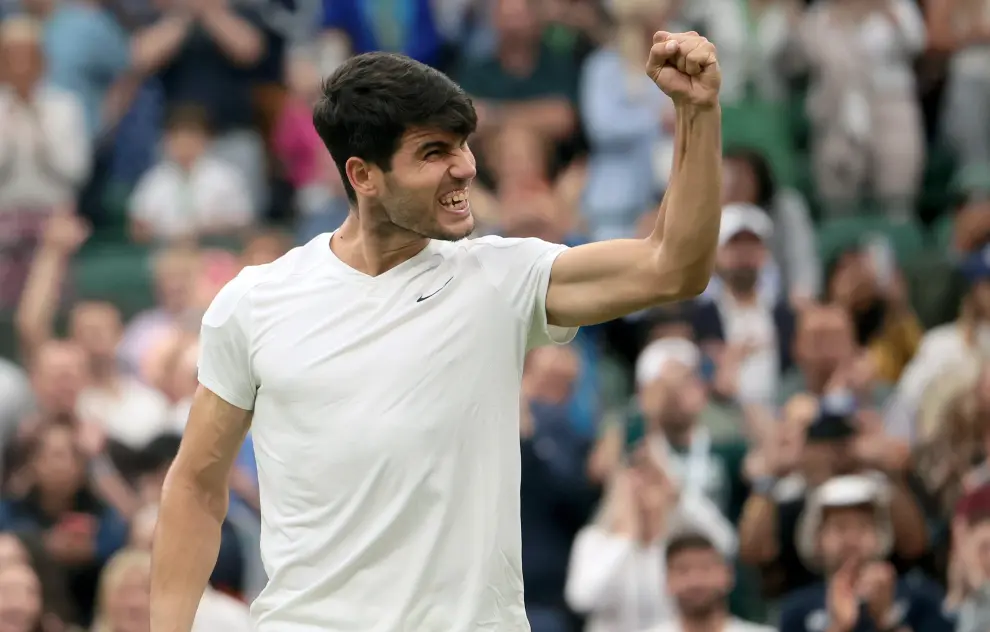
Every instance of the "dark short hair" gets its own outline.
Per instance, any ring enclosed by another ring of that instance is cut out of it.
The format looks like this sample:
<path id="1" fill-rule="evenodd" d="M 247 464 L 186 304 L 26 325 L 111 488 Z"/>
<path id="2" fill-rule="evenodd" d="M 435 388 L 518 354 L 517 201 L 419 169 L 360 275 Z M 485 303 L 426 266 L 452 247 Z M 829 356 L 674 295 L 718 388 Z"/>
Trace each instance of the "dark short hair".
<path id="1" fill-rule="evenodd" d="M 391 160 L 406 132 L 414 128 L 433 128 L 467 137 L 476 130 L 477 117 L 470 99 L 460 87 L 444 74 L 412 59 L 398 54 L 375 52 L 355 56 L 347 60 L 322 84 L 322 97 L 314 109 L 313 120 L 314 126 L 337 165 L 348 197 L 352 204 L 356 202 L 356 195 L 347 177 L 344 166 L 349 158 L 358 157 L 388 171 L 391 167 Z"/>
<path id="2" fill-rule="evenodd" d="M 773 172 L 769 162 L 765 155 L 757 149 L 745 146 L 728 147 L 723 153 L 724 159 L 735 160 L 748 164 L 751 169 L 756 180 L 757 190 L 755 203 L 770 213 L 773 199 L 776 194 L 777 187 Z"/>
<path id="3" fill-rule="evenodd" d="M 717 548 L 709 537 L 697 531 L 686 531 L 682 533 L 676 534 L 669 538 L 666 547 L 666 559 L 669 564 L 672 559 L 681 553 L 691 551 L 710 551 L 719 553 Z"/>

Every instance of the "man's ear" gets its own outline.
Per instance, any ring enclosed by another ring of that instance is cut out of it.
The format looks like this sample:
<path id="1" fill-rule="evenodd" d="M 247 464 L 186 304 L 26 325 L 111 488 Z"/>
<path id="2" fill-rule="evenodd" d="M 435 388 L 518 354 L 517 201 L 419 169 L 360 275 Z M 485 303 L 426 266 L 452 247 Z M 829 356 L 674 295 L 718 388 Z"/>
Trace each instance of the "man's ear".
<path id="1" fill-rule="evenodd" d="M 374 176 L 377 169 L 377 167 L 360 158 L 354 157 L 350 157 L 345 164 L 345 172 L 349 182 L 357 195 L 367 197 L 374 197 L 379 193 L 378 189 L 377 180 Z"/>

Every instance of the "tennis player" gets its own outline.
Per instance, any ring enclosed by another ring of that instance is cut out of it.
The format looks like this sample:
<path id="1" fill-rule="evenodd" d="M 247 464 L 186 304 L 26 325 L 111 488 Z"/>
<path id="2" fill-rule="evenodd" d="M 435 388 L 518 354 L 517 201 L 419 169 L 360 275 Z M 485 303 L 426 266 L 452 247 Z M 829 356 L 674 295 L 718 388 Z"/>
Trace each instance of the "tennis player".
<path id="1" fill-rule="evenodd" d="M 570 249 L 536 239 L 468 238 L 474 227 L 469 200 L 476 163 L 467 142 L 477 123 L 474 108 L 464 91 L 440 72 L 401 56 L 376 52 L 351 58 L 327 80 L 313 122 L 339 168 L 350 201 L 351 213 L 338 231 L 318 237 L 268 265 L 246 268 L 218 294 L 202 320 L 198 389 L 178 456 L 167 477 L 154 546 L 151 632 L 189 632 L 218 552 L 221 525 L 228 507 L 228 476 L 239 446 L 251 426 L 257 460 L 262 512 L 262 556 L 270 581 L 251 608 L 259 632 L 528 632 L 521 574 L 519 404 L 523 357 L 532 346 L 570 341 L 579 326 L 600 323 L 658 304 L 693 297 L 706 288 L 712 268 L 720 221 L 720 75 L 713 45 L 695 33 L 656 33 L 646 71 L 677 106 L 677 148 L 673 175 L 651 237 L 601 242 Z"/>

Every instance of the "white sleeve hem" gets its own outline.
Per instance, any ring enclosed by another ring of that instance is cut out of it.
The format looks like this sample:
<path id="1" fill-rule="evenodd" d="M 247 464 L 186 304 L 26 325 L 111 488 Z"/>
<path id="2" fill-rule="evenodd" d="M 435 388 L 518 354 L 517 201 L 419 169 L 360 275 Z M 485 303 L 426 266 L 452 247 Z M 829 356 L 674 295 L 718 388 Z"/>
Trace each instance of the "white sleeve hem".
<path id="1" fill-rule="evenodd" d="M 198 380 L 201 385 L 229 404 L 246 411 L 253 411 L 255 402 L 251 399 L 243 398 L 236 395 L 229 389 L 221 384 L 219 380 L 215 378 L 200 372 Z"/>
<path id="2" fill-rule="evenodd" d="M 557 345 L 564 345 L 573 341 L 579 329 L 578 327 L 562 327 L 549 324 L 547 311 L 546 300 L 551 280 L 553 264 L 557 257 L 565 251 L 566 246 L 547 253 L 537 264 L 541 269 L 545 267 L 546 272 L 541 274 L 537 300 L 537 312 L 540 319 L 539 326 L 544 337 L 550 342 Z"/>

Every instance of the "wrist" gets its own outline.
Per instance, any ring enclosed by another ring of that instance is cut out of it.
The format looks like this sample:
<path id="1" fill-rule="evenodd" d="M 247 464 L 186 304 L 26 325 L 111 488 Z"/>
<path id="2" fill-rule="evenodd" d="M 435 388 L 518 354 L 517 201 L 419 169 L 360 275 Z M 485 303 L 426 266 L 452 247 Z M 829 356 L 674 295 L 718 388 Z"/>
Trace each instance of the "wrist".
<path id="1" fill-rule="evenodd" d="M 751 493 L 754 495 L 768 497 L 770 496 L 777 483 L 778 479 L 772 475 L 759 475 L 761 476 L 754 477 L 751 483 Z"/>

